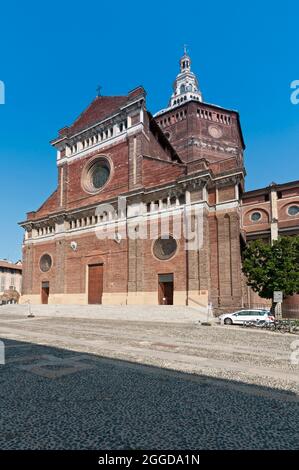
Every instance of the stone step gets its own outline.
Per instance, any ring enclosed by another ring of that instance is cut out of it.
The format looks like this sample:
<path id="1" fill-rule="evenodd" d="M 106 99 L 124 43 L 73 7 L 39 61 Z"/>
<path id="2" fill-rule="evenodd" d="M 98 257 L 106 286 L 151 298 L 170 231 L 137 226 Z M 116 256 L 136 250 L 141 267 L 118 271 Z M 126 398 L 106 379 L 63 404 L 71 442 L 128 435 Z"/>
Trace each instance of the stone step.
<path id="1" fill-rule="evenodd" d="M 118 306 L 106 305 L 30 305 L 30 311 L 37 317 L 63 317 L 86 318 L 112 320 L 139 321 L 186 323 L 201 321 L 206 321 L 207 317 L 206 313 L 203 309 L 184 306 L 159 306 L 137 305 Z M 0 314 L 14 314 L 24 316 L 29 314 L 29 305 L 6 305 L 0 307 Z"/>

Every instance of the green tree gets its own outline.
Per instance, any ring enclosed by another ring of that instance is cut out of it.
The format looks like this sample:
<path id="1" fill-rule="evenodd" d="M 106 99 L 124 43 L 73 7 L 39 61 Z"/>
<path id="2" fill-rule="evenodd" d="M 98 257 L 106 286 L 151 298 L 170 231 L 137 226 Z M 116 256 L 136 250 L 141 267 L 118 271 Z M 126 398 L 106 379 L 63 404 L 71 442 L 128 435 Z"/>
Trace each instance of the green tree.
<path id="1" fill-rule="evenodd" d="M 284 297 L 299 293 L 299 236 L 294 237 L 281 237 L 271 245 L 259 240 L 254 241 L 249 243 L 243 253 L 243 271 L 247 278 L 247 284 L 263 298 L 273 298 L 273 291 L 283 291 Z"/>

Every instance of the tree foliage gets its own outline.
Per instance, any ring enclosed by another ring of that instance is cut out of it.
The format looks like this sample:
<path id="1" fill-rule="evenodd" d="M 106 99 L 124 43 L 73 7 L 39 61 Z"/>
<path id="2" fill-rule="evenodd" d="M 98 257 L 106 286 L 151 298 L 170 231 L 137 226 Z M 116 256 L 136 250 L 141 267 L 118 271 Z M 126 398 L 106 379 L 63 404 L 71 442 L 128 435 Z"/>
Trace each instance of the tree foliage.
<path id="1" fill-rule="evenodd" d="M 243 271 L 247 278 L 247 284 L 263 298 L 272 298 L 274 291 L 283 291 L 285 297 L 299 292 L 299 236 L 294 237 L 281 237 L 271 245 L 259 240 L 254 241 L 249 243 L 243 253 Z"/>

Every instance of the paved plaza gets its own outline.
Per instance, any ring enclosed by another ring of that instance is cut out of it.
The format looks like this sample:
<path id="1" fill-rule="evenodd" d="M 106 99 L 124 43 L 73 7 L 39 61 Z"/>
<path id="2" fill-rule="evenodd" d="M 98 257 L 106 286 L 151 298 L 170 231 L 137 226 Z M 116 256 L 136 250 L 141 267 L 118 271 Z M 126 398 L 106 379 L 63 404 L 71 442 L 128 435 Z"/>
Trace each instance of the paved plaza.
<path id="1" fill-rule="evenodd" d="M 193 319 L 194 311 L 185 310 L 185 319 L 182 323 L 160 319 L 156 308 L 152 321 L 132 320 L 121 320 L 119 307 L 113 319 L 106 318 L 108 309 L 99 310 L 99 318 L 90 310 L 75 311 L 56 309 L 56 318 L 36 307 L 34 318 L 27 318 L 27 309 L 20 307 L 0 307 L 0 336 L 5 346 L 6 364 L 0 366 L 0 449 L 262 449 L 299 449 L 298 431 L 299 403 L 298 398 L 299 366 L 290 364 L 291 343 L 298 338 L 291 335 L 245 329 L 238 327 L 202 326 Z M 150 309 L 145 309 L 144 314 L 150 315 Z M 160 312 L 167 315 L 167 309 Z"/>

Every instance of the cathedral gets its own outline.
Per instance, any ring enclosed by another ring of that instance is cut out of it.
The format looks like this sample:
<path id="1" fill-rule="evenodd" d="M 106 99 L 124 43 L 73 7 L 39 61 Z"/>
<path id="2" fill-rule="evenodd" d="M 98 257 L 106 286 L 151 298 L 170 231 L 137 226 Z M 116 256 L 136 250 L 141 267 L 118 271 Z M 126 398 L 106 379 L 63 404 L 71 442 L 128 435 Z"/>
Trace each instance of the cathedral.
<path id="1" fill-rule="evenodd" d="M 25 221 L 20 224 L 25 230 L 23 249 L 23 283 L 22 302 L 61 304 L 162 304 L 185 305 L 207 307 L 211 303 L 216 312 L 254 304 L 254 294 L 246 288 L 241 269 L 241 252 L 248 240 L 260 237 L 273 240 L 281 233 L 299 233 L 299 181 L 280 185 L 272 184 L 268 187 L 245 193 L 244 188 L 245 169 L 243 157 L 245 146 L 238 112 L 205 102 L 196 75 L 192 72 L 190 55 L 185 51 L 179 63 L 179 69 L 167 107 L 153 115 L 147 110 L 145 89 L 137 87 L 124 96 L 97 96 L 70 126 L 64 127 L 51 143 L 56 150 L 58 174 L 57 188 L 37 211 L 29 212 Z"/>

